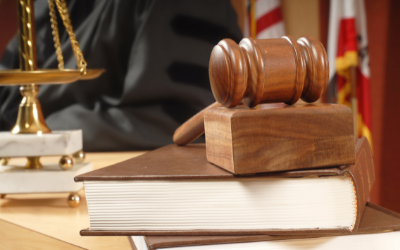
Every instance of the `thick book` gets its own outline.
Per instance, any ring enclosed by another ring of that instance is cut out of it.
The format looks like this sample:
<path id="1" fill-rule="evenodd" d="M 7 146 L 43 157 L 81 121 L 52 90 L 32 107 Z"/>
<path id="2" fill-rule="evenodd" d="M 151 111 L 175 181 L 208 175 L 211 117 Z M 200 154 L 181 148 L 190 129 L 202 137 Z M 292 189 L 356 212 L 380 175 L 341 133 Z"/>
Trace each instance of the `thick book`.
<path id="1" fill-rule="evenodd" d="M 135 246 L 137 250 L 153 250 L 160 249 L 171 250 L 175 249 L 179 250 L 226 249 L 244 249 L 248 250 L 253 249 L 278 249 L 285 250 L 312 249 L 316 250 L 339 249 L 343 250 L 348 249 L 361 249 L 365 250 L 370 249 L 376 250 L 393 249 L 400 249 L 400 214 L 394 212 L 371 203 L 368 203 L 363 214 L 359 227 L 356 234 L 343 236 L 332 235 L 318 238 L 313 235 L 287 235 L 283 236 L 263 235 L 237 236 L 130 236 L 131 244 Z"/>
<path id="2" fill-rule="evenodd" d="M 87 199 L 90 223 L 89 229 L 80 231 L 82 236 L 97 235 L 218 235 L 301 234 L 307 233 L 324 234 L 351 232 L 356 231 L 374 180 L 374 170 L 370 145 L 365 137 L 356 142 L 355 149 L 357 153 L 356 165 L 328 168 L 236 176 L 206 161 L 204 144 L 191 145 L 184 147 L 170 145 L 120 163 L 75 177 L 75 181 L 83 181 Z"/>

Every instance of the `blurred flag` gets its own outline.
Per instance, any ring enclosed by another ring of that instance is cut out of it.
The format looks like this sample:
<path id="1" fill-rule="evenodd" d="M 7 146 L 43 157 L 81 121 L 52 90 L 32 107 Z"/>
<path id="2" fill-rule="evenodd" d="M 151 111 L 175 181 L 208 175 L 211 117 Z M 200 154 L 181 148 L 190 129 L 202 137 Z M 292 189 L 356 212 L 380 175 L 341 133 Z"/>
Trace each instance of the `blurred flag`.
<path id="1" fill-rule="evenodd" d="M 285 35 L 285 29 L 282 16 L 280 0 L 248 0 L 248 12 L 247 19 L 245 25 L 245 37 L 250 37 L 261 39 L 275 38 L 279 38 Z"/>
<path id="2" fill-rule="evenodd" d="M 332 99 L 333 88 L 336 87 L 336 99 L 338 103 L 347 105 L 352 108 L 354 116 L 354 129 L 356 137 L 366 136 L 372 147 L 371 128 L 370 91 L 369 82 L 370 75 L 369 64 L 366 20 L 364 4 L 364 0 L 336 0 L 331 2 L 328 41 L 328 53 L 330 69 L 330 77 L 328 99 Z"/>

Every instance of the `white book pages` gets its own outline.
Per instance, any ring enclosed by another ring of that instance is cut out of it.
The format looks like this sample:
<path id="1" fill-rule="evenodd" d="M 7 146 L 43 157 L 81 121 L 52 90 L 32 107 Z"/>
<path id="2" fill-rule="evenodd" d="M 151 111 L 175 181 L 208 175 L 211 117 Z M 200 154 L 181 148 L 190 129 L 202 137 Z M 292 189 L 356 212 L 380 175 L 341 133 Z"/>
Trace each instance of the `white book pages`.
<path id="1" fill-rule="evenodd" d="M 353 183 L 350 177 L 344 176 L 305 178 L 249 178 L 222 180 L 148 180 L 126 181 L 88 181 L 84 182 L 90 220 L 90 230 L 190 230 L 205 229 L 211 230 L 248 229 L 307 229 L 318 228 L 322 229 L 343 228 L 353 229 L 356 218 L 357 207 Z"/>
<path id="2" fill-rule="evenodd" d="M 387 233 L 358 235 L 338 236 L 325 237 L 317 238 L 269 241 L 243 243 L 225 244 L 214 245 L 192 246 L 183 247 L 161 248 L 167 250 L 243 250 L 305 250 L 303 249 L 312 250 L 353 250 L 357 249 L 368 250 L 396 250 L 400 249 L 400 231 Z M 143 236 L 133 236 L 132 239 L 134 242 L 137 250 L 149 250 Z"/>

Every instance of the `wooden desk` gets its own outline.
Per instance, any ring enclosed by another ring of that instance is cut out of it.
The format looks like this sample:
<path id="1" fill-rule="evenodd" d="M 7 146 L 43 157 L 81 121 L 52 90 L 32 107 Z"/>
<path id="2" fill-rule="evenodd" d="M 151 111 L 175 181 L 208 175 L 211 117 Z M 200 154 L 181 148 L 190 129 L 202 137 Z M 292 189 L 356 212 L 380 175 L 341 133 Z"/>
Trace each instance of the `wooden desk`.
<path id="1" fill-rule="evenodd" d="M 127 237 L 80 237 L 79 230 L 89 227 L 89 220 L 87 207 L 84 190 L 80 190 L 80 194 L 82 198 L 82 202 L 78 208 L 69 208 L 66 199 L 69 193 L 45 194 L 13 195 L 8 195 L 3 199 L 0 200 L 0 249 L 106 249 L 110 249 L 127 250 L 132 248 Z M 87 153 L 85 162 L 92 162 L 95 170 L 142 154 L 145 152 L 122 152 L 120 153 Z M 42 159 L 42 163 L 58 162 L 59 157 L 47 157 Z M 12 159 L 12 163 L 24 163 L 25 159 Z"/>

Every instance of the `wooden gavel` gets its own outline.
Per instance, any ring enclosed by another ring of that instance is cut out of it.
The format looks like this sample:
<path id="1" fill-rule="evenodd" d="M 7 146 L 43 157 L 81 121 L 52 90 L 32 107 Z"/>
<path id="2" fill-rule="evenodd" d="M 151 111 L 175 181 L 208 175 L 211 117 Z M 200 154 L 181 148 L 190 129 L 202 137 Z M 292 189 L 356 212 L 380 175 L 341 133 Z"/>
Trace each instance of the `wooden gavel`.
<path id="1" fill-rule="evenodd" d="M 177 145 L 185 145 L 193 141 L 204 133 L 204 113 L 208 108 L 223 106 L 230 108 L 242 103 L 251 108 L 261 103 L 272 103 L 283 102 L 289 104 L 295 104 L 300 98 L 307 102 L 316 102 L 326 89 L 329 76 L 329 68 L 327 54 L 322 44 L 315 38 L 311 36 L 302 37 L 296 41 L 291 36 L 285 36 L 277 39 L 263 39 L 243 38 L 238 46 L 232 39 L 223 39 L 213 48 L 209 63 L 209 75 L 212 92 L 217 102 L 204 109 L 180 126 L 174 133 L 173 140 Z"/>

